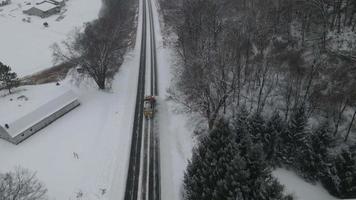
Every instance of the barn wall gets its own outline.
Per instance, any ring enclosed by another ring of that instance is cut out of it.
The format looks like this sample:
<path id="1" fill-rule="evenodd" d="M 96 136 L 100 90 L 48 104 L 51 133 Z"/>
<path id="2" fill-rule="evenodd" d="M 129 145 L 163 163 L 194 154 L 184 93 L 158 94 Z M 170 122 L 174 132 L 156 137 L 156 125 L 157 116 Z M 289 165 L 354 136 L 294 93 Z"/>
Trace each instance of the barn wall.
<path id="1" fill-rule="evenodd" d="M 50 124 L 54 121 L 67 113 L 75 108 L 80 105 L 79 101 L 76 100 L 70 104 L 67 105 L 57 112 L 51 115 L 45 119 L 34 125 L 28 129 L 19 134 L 9 142 L 15 143 L 13 144 L 18 144 L 20 143 L 37 132 Z"/>
<path id="2" fill-rule="evenodd" d="M 34 7 L 33 7 L 28 10 L 23 11 L 24 14 L 32 15 L 42 17 L 43 19 L 44 13 L 42 11 Z"/>
<path id="3" fill-rule="evenodd" d="M 60 12 L 60 8 L 58 7 L 56 7 L 43 13 L 41 17 L 43 18 L 48 17 L 52 15 L 56 14 Z"/>

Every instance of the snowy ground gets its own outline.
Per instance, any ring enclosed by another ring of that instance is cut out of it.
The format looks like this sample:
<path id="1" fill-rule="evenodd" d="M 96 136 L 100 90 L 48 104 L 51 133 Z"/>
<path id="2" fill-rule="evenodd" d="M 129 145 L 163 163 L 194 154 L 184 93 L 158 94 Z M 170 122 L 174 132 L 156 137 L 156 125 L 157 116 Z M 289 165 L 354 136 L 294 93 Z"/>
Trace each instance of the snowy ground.
<path id="1" fill-rule="evenodd" d="M 5 91 L 0 96 L 0 111 L 2 120 L 14 119 L 46 101 L 50 95 L 59 93 L 64 88 L 71 88 L 78 94 L 81 105 L 77 108 L 26 140 L 17 146 L 0 139 L 0 161 L 1 159 L 0 172 L 12 171 L 17 165 L 37 172 L 38 178 L 43 181 L 48 189 L 48 194 L 51 200 L 58 200 L 77 199 L 77 195 L 83 193 L 82 199 L 88 200 L 107 199 L 120 199 L 124 192 L 131 140 L 132 124 L 136 94 L 139 60 L 139 45 L 126 54 L 124 63 L 115 78 L 112 90 L 107 92 L 100 92 L 91 82 L 84 82 L 79 86 L 69 78 L 62 82 L 60 87 L 51 84 L 21 87 L 12 95 L 4 96 Z M 47 47 L 52 41 L 63 38 L 69 29 L 61 28 L 59 23 L 52 27 L 64 32 L 56 33 L 49 30 L 44 30 L 40 27 L 41 23 L 38 18 L 38 23 L 25 24 L 19 19 L 10 19 L 0 16 L 0 26 L 4 25 L 4 22 L 11 24 L 10 28 L 17 29 L 17 33 L 8 40 L 18 37 L 26 40 L 26 30 L 30 30 L 32 36 L 36 36 L 32 44 L 27 41 L 27 45 L 43 50 L 44 54 L 36 57 L 37 52 L 24 47 L 32 53 L 22 60 L 13 58 L 13 62 L 34 63 L 37 58 L 45 62 L 49 53 Z M 98 2 L 97 6 L 100 7 L 100 0 L 70 0 L 73 4 L 77 2 L 84 12 Z M 0 55 L 8 58 L 11 53 L 7 54 L 2 47 L 8 47 L 15 52 L 16 48 L 9 45 L 5 39 L 0 38 Z M 75 21 L 65 23 L 74 25 L 80 20 L 92 20 L 95 16 L 87 18 L 80 11 L 78 14 L 83 16 L 72 16 Z M 37 68 L 20 68 L 22 75 L 34 72 Z M 141 31 L 139 26 L 136 42 L 140 44 Z M 24 94 L 29 100 L 16 99 Z M 42 41 L 41 34 L 44 38 L 54 36 L 47 41 Z M 78 153 L 79 159 L 74 158 L 74 153 Z M 10 110 L 17 113 L 7 115 Z M 12 32 L 5 30 L 6 35 Z M 27 52 L 20 49 L 19 52 Z M 14 101 L 9 101 L 11 97 Z M 41 43 L 37 46 L 36 42 Z"/>
<path id="2" fill-rule="evenodd" d="M 329 194 L 320 184 L 314 185 L 311 184 L 306 182 L 301 178 L 293 172 L 285 169 L 280 168 L 275 170 L 272 174 L 278 179 L 281 184 L 285 185 L 286 193 L 287 194 L 292 194 L 295 198 L 297 200 L 335 200 L 338 199 L 334 197 Z"/>
<path id="3" fill-rule="evenodd" d="M 23 10 L 29 7 L 25 2 L 31 2 L 32 5 L 39 0 L 12 0 L 11 4 L 0 8 L 0 61 L 11 66 L 14 71 L 18 73 L 19 76 L 23 76 L 31 74 L 53 66 L 52 59 L 52 54 L 50 47 L 53 43 L 62 41 L 66 39 L 68 34 L 76 27 L 82 27 L 83 23 L 91 21 L 97 18 L 101 7 L 101 0 L 70 0 L 66 1 L 66 6 L 62 9 L 62 13 L 43 19 L 39 17 L 26 15 L 22 13 Z M 29 16 L 31 21 L 30 23 L 22 21 L 24 18 L 28 19 Z M 42 24 L 47 21 L 50 27 L 46 28 Z"/>
<path id="4" fill-rule="evenodd" d="M 125 184 L 131 136 L 132 122 L 136 92 L 137 81 L 138 65 L 138 48 L 127 54 L 123 66 L 113 82 L 113 89 L 109 92 L 100 92 L 94 87 L 84 83 L 79 88 L 73 85 L 69 79 L 62 83 L 66 87 L 73 88 L 80 96 L 81 106 L 61 118 L 17 146 L 0 139 L 0 160 L 2 160 L 0 167 L 1 172 L 12 170 L 15 166 L 21 166 L 37 172 L 38 177 L 48 186 L 50 198 L 59 200 L 76 199 L 77 193 L 83 192 L 83 199 L 90 200 L 107 199 L 113 190 L 122 192 Z M 29 98 L 28 103 L 42 99 L 51 94 L 46 92 L 53 91 L 53 84 L 27 87 L 24 93 L 30 96 L 36 93 L 37 98 Z M 73 152 L 79 154 L 79 159 L 74 159 Z M 106 189 L 106 194 L 101 196 L 102 189 Z M 18 92 L 12 96 L 16 98 L 22 92 Z M 4 106 L 0 104 L 3 114 Z M 39 89 L 44 92 L 38 94 Z"/>
<path id="5" fill-rule="evenodd" d="M 171 84 L 171 80 L 173 76 L 172 71 L 175 65 L 175 57 L 173 47 L 164 45 L 160 24 L 157 1 L 154 1 L 153 10 L 157 47 L 158 73 L 159 81 L 158 79 L 160 97 L 159 98 L 159 122 L 160 126 L 159 130 L 160 134 L 161 158 L 161 185 L 162 199 L 177 200 L 181 199 L 182 184 L 184 171 L 188 160 L 191 156 L 193 144 L 192 134 L 193 127 L 189 123 L 188 116 L 182 114 L 178 114 L 174 111 L 177 106 L 172 102 L 166 100 L 167 96 L 168 96 L 167 91 Z"/>

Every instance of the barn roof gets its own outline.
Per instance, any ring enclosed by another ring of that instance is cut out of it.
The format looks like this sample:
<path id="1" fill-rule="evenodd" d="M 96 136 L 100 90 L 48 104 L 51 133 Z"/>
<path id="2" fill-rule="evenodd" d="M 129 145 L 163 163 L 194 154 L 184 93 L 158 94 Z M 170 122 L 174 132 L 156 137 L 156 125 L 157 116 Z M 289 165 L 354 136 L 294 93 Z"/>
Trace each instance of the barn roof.
<path id="1" fill-rule="evenodd" d="M 59 7 L 56 5 L 48 2 L 44 2 L 37 5 L 33 7 L 36 8 L 44 12 L 51 10 L 54 8 Z"/>
<path id="2" fill-rule="evenodd" d="M 59 111 L 65 107 L 66 106 L 75 101 L 77 101 L 78 97 L 77 96 L 73 91 L 69 90 L 68 90 L 63 93 L 44 104 L 39 107 L 31 112 L 26 114 L 18 119 L 10 123 L 8 123 L 9 128 L 5 128 L 4 124 L 1 125 L 8 133 L 11 137 L 15 137 L 24 131 L 30 128 L 34 125 L 50 116 L 51 115 Z"/>

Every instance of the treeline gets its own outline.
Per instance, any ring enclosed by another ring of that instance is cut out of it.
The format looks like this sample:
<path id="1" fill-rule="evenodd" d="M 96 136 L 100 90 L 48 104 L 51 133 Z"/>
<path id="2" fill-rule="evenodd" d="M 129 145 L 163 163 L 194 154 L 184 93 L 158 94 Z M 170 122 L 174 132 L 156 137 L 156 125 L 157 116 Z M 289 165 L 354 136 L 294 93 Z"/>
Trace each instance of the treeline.
<path id="1" fill-rule="evenodd" d="M 103 0 L 103 7 L 98 19 L 86 24 L 83 32 L 78 30 L 78 31 L 60 45 L 56 44 L 53 47 L 53 56 L 57 62 L 73 63 L 74 65 L 79 67 L 92 78 L 100 89 L 105 89 L 110 86 L 110 83 L 114 75 L 118 70 L 123 61 L 123 56 L 133 39 L 131 34 L 135 26 L 134 20 L 137 7 L 137 1 L 117 0 Z"/>
<path id="2" fill-rule="evenodd" d="M 184 178 L 184 190 L 183 197 L 187 200 L 245 200 L 256 199 L 267 200 L 271 199 L 280 200 L 291 200 L 293 196 L 287 196 L 283 195 L 283 186 L 279 184 L 277 180 L 271 175 L 271 168 L 266 160 L 261 143 L 255 143 L 249 134 L 239 127 L 230 126 L 225 122 L 219 121 L 216 128 L 211 131 L 201 140 L 199 145 L 193 152 L 192 160 L 188 165 Z"/>
<path id="3" fill-rule="evenodd" d="M 266 154 L 264 158 L 269 163 L 268 167 L 281 166 L 292 168 L 307 180 L 313 182 L 321 181 L 331 194 L 341 197 L 355 197 L 354 178 L 356 166 L 355 161 L 355 129 L 356 107 L 356 57 L 356 34 L 355 30 L 356 16 L 356 2 L 349 0 L 184 0 L 172 2 L 172 0 L 161 0 L 161 6 L 167 23 L 174 29 L 177 36 L 176 46 L 177 54 L 181 63 L 175 70 L 174 84 L 170 89 L 171 99 L 181 104 L 184 111 L 191 113 L 199 113 L 206 123 L 199 129 L 210 137 L 210 131 L 218 130 L 221 119 L 233 119 L 241 115 L 241 110 L 245 110 L 248 116 L 259 116 L 259 125 L 245 133 L 255 142 L 261 142 Z M 270 118 L 274 112 L 279 112 L 277 120 L 281 129 L 273 139 L 265 135 L 273 125 L 264 118 Z M 201 178 L 197 183 L 217 186 Z M 193 174 L 185 177 L 188 182 L 195 178 Z M 204 148 L 207 144 L 202 142 L 197 149 Z M 192 163 L 198 160 L 197 156 L 193 156 Z M 265 147 L 264 140 L 271 140 Z M 212 169 L 221 170 L 212 165 Z M 241 153 L 241 149 L 236 150 Z"/>
<path id="4" fill-rule="evenodd" d="M 258 113 L 251 114 L 245 109 L 240 110 L 239 114 L 227 122 L 220 119 L 215 129 L 205 134 L 197 148 L 193 152 L 193 156 L 186 171 L 184 179 L 184 199 L 192 200 L 199 199 L 239 199 L 243 200 L 254 199 L 293 199 L 292 196 L 283 196 L 283 187 L 271 175 L 271 169 L 282 166 L 292 169 L 312 183 L 321 182 L 333 195 L 343 198 L 356 197 L 356 153 L 347 147 L 342 148 L 339 153 L 334 152 L 335 142 L 331 130 L 326 122 L 315 129 L 308 129 L 304 108 L 300 108 L 291 118 L 291 122 L 287 124 L 277 112 L 267 119 Z"/>

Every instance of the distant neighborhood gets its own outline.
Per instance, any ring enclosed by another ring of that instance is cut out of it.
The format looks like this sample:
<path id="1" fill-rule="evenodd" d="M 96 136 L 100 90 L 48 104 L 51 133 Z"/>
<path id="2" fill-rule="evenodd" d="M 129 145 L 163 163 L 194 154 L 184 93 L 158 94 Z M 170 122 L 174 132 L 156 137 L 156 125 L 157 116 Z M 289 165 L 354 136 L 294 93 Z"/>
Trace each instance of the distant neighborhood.
<path id="1" fill-rule="evenodd" d="M 36 5 L 35 5 L 28 9 L 23 11 L 24 14 L 41 17 L 41 18 L 45 18 L 55 14 L 60 13 L 61 9 L 65 6 L 65 0 L 45 0 L 43 1 L 37 2 Z"/>

